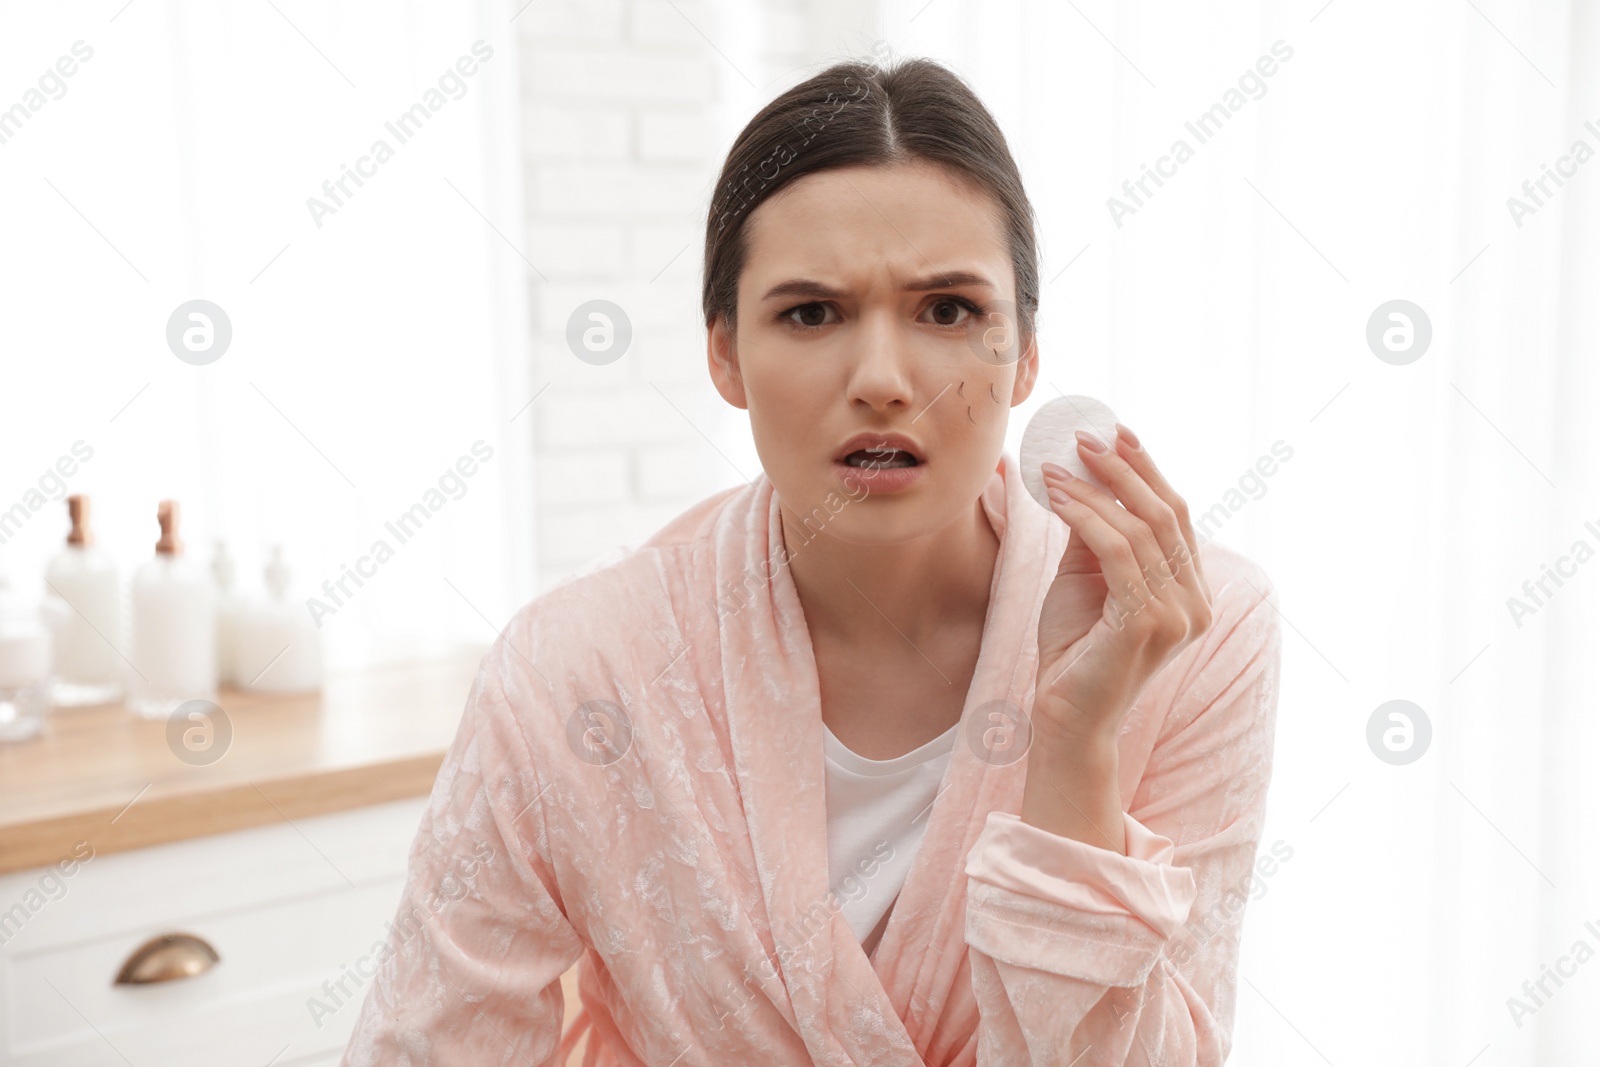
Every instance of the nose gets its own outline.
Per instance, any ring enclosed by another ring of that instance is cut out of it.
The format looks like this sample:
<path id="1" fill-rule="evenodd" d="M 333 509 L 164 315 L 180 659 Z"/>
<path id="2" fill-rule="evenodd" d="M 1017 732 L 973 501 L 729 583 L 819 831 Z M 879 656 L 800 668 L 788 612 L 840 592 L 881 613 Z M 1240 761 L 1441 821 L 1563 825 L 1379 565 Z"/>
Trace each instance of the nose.
<path id="1" fill-rule="evenodd" d="M 889 411 L 897 408 L 909 408 L 916 398 L 914 373 L 915 346 L 910 327 L 899 320 L 897 313 L 888 309 L 873 309 L 863 313 L 851 359 L 846 398 L 852 406 L 862 404 L 876 411 Z"/>

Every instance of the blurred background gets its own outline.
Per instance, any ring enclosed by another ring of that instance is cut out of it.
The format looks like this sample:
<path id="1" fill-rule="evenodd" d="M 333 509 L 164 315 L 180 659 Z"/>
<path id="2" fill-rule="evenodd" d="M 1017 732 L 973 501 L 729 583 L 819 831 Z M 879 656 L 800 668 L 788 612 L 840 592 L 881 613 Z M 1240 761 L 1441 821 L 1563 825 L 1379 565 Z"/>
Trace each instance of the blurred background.
<path id="1" fill-rule="evenodd" d="M 699 286 L 705 214 L 720 161 L 738 130 L 767 100 L 837 59 L 928 55 L 965 76 L 1002 123 L 1035 204 L 1043 237 L 1042 383 L 1011 423 L 1012 453 L 1033 408 L 1065 392 L 1102 397 L 1133 427 L 1194 510 L 1200 532 L 1261 562 L 1277 585 L 1286 643 L 1265 851 L 1276 841 L 1293 855 L 1251 891 L 1240 961 L 1233 1064 L 1535 1065 L 1593 1060 L 1599 995 L 1600 857 L 1594 650 L 1600 646 L 1600 164 L 1600 8 L 1555 0 L 1349 0 L 1158 5 L 1089 0 L 525 0 L 443 3 L 114 1 L 0 10 L 0 402 L 0 570 L 30 591 L 66 532 L 66 494 L 89 494 L 99 541 L 127 571 L 153 552 L 158 499 L 181 501 L 183 538 L 201 560 L 221 541 L 255 587 L 271 546 L 283 545 L 298 599 L 317 596 L 383 538 L 396 550 L 319 630 L 333 676 L 487 644 L 520 604 L 635 545 L 693 502 L 760 472 L 745 413 L 725 405 L 708 381 Z M 194 299 L 222 309 L 232 334 L 225 351 L 200 366 L 174 357 L 168 320 Z M 632 339 L 609 363 L 580 358 L 568 338 L 591 300 L 614 304 Z M 401 545 L 385 528 L 435 490 L 445 502 Z M 475 474 L 445 478 L 479 444 Z"/>

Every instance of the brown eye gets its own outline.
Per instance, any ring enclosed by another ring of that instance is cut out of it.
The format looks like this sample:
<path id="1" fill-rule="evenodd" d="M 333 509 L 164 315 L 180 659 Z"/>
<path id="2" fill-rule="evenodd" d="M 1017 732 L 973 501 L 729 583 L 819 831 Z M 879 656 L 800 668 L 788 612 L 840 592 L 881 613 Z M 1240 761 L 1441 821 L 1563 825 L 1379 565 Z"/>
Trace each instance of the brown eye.
<path id="1" fill-rule="evenodd" d="M 802 330 L 816 329 L 827 323 L 826 314 L 829 305 L 815 302 L 797 306 L 782 313 L 781 317 L 796 327 Z M 797 315 L 802 317 L 797 320 Z"/>
<path id="2" fill-rule="evenodd" d="M 967 325 L 966 319 L 961 317 L 963 311 L 969 317 L 980 314 L 982 310 L 970 301 L 957 297 L 946 297 L 936 301 L 929 306 L 935 317 L 934 324 L 949 329 L 957 328 Z"/>

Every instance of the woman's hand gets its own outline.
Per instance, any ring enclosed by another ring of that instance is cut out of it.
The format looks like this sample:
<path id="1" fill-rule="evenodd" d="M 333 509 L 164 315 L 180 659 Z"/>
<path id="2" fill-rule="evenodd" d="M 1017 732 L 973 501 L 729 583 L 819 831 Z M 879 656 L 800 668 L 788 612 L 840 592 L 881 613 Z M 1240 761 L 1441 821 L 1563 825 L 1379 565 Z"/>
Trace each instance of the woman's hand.
<path id="1" fill-rule="evenodd" d="M 1146 680 L 1210 626 L 1212 597 L 1199 564 L 1198 548 L 1185 501 L 1173 490 L 1129 429 L 1119 424 L 1114 452 L 1092 434 L 1079 432 L 1079 453 L 1091 470 L 1115 491 L 1117 499 L 1054 464 L 1044 463 L 1045 483 L 1055 511 L 1072 529 L 1055 578 L 1044 600 L 1038 627 L 1040 662 L 1033 716 L 1036 744 L 1112 746 L 1124 719 Z"/>

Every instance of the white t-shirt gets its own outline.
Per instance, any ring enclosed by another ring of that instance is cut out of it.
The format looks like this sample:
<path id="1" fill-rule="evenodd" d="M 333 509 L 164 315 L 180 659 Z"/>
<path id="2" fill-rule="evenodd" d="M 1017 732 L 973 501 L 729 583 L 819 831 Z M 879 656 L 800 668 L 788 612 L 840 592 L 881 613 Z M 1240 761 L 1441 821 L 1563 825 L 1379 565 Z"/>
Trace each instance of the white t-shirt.
<path id="1" fill-rule="evenodd" d="M 890 908 L 903 885 L 920 844 L 955 741 L 958 724 L 913 751 L 891 760 L 870 760 L 848 749 L 824 724 L 824 743 L 830 886 L 841 903 L 843 914 L 869 955 L 880 938 Z"/>

